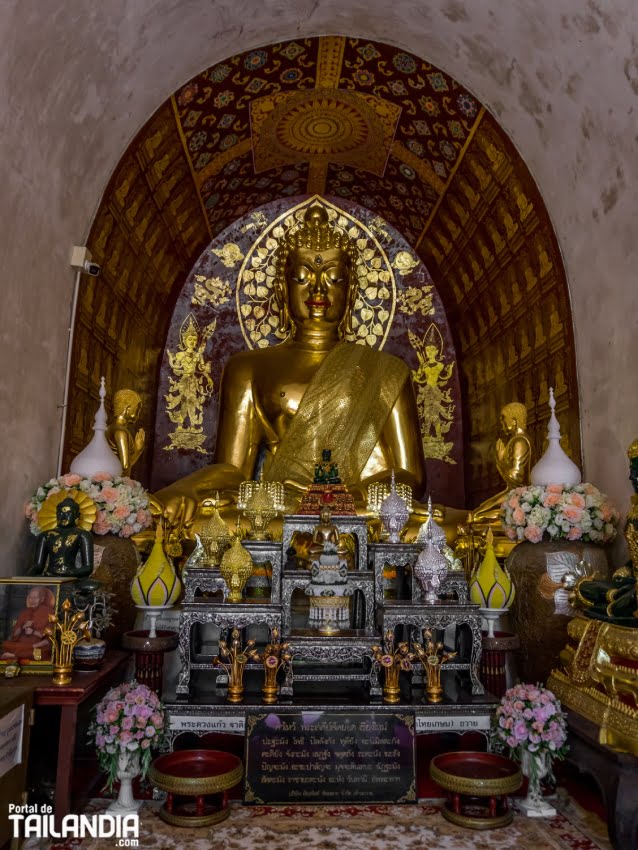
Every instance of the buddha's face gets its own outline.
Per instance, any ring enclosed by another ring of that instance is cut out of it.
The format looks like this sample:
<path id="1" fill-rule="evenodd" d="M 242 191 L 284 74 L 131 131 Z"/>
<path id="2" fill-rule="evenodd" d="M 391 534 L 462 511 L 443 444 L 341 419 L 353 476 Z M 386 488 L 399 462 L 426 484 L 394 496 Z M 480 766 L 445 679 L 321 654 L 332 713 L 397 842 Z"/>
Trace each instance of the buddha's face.
<path id="1" fill-rule="evenodd" d="M 56 514 L 59 527 L 68 528 L 74 526 L 80 511 L 73 505 L 62 503 L 58 506 Z"/>
<path id="2" fill-rule="evenodd" d="M 313 250 L 302 248 L 291 252 L 287 259 L 286 266 L 290 315 L 295 324 L 301 324 L 309 320 L 315 320 L 329 325 L 338 326 L 344 317 L 348 303 L 350 280 L 350 268 L 348 256 L 338 249 L 329 249 L 319 253 Z"/>

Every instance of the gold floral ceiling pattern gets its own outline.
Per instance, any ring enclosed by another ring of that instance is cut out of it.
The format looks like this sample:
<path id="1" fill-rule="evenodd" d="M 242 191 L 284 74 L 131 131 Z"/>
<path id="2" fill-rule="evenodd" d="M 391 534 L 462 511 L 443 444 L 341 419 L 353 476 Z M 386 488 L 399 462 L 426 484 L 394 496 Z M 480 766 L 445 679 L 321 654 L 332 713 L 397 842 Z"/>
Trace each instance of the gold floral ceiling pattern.
<path id="1" fill-rule="evenodd" d="M 572 326 L 565 273 L 550 220 L 529 171 L 495 120 L 459 82 L 424 59 L 391 46 L 355 38 L 330 36 L 274 44 L 239 54 L 201 72 L 158 109 L 126 150 L 103 196 L 88 243 L 108 285 L 92 283 L 82 291 L 77 317 L 66 459 L 83 447 L 91 428 L 101 373 L 112 387 L 134 385 L 147 396 L 145 428 L 152 434 L 157 391 L 156 376 L 173 304 L 197 258 L 214 236 L 249 211 L 277 199 L 315 194 L 344 199 L 370 209 L 395 226 L 424 261 L 443 300 L 455 337 L 464 396 L 468 503 L 474 503 L 499 487 L 489 448 L 498 420 L 498 405 L 517 398 L 527 403 L 535 449 L 540 453 L 547 418 L 546 399 L 549 385 L 557 386 L 558 413 L 571 455 L 580 459 L 578 403 Z"/>

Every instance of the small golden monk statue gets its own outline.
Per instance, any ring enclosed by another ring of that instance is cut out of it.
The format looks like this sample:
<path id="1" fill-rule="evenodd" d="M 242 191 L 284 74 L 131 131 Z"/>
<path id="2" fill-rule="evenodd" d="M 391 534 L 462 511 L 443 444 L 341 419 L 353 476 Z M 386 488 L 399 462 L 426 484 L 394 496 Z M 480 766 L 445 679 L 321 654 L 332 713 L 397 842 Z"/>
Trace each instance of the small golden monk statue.
<path id="1" fill-rule="evenodd" d="M 109 423 L 106 434 L 107 441 L 120 460 L 124 476 L 130 476 L 132 468 L 139 458 L 145 445 L 145 433 L 143 429 L 134 430 L 141 412 L 142 399 L 138 393 L 130 389 L 120 389 L 115 393 L 113 403 L 113 418 Z"/>
<path id="2" fill-rule="evenodd" d="M 289 334 L 281 345 L 238 353 L 227 361 L 221 383 L 215 462 L 156 493 L 156 499 L 163 505 L 169 521 L 182 504 L 189 519 L 203 499 L 220 490 L 221 506 L 243 481 L 255 478 L 258 459 L 263 458 L 263 480 L 284 482 L 288 512 L 295 508 L 295 499 L 313 482 L 317 457 L 324 446 L 332 446 L 338 462 L 340 477 L 359 505 L 366 505 L 366 487 L 370 482 L 389 480 L 394 468 L 397 480 L 410 485 L 416 498 L 424 494 L 425 466 L 416 401 L 408 366 L 392 355 L 346 341 L 358 289 L 356 242 L 330 224 L 326 208 L 315 204 L 307 210 L 303 224 L 280 241 L 276 255 L 275 297 L 279 313 L 279 331 Z"/>
<path id="3" fill-rule="evenodd" d="M 530 484 L 531 444 L 526 430 L 527 420 L 527 412 L 525 406 L 518 402 L 512 402 L 502 407 L 500 419 L 502 433 L 497 440 L 495 450 L 497 469 L 506 486 L 503 490 L 485 501 L 468 515 L 468 523 L 497 523 L 500 530 L 500 506 L 510 489 Z"/>
<path id="4" fill-rule="evenodd" d="M 457 556 L 463 560 L 468 571 L 477 565 L 477 558 L 484 548 L 487 531 L 491 528 L 494 538 L 494 545 L 497 556 L 506 556 L 515 544 L 504 535 L 500 516 L 502 503 L 510 489 L 530 484 L 531 452 L 531 442 L 526 430 L 527 422 L 527 411 L 524 405 L 518 402 L 511 402 L 502 408 L 500 417 L 501 433 L 496 442 L 495 451 L 496 466 L 501 477 L 505 483 L 505 488 L 486 500 L 467 515 L 466 523 L 459 531 L 456 546 Z"/>

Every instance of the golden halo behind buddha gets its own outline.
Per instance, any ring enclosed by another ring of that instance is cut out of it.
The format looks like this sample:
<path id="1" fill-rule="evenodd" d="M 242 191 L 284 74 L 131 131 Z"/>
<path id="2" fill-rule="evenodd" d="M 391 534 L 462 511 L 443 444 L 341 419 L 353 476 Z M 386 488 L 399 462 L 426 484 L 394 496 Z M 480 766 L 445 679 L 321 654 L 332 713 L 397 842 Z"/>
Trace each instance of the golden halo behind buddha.
<path id="1" fill-rule="evenodd" d="M 65 498 L 72 498 L 78 505 L 80 512 L 77 525 L 84 530 L 91 531 L 97 515 L 97 507 L 94 501 L 85 492 L 75 489 L 65 489 L 48 496 L 37 514 L 37 524 L 42 532 L 50 531 L 57 526 L 57 507 Z"/>
<path id="2" fill-rule="evenodd" d="M 287 252 L 297 247 L 315 247 L 319 250 L 334 246 L 348 252 L 355 266 L 358 288 L 352 316 L 353 332 L 346 337 L 349 341 L 369 345 L 377 349 L 383 349 L 392 324 L 396 303 L 396 283 L 391 263 L 377 237 L 363 222 L 316 194 L 278 216 L 265 228 L 247 252 L 239 272 L 236 291 L 238 321 L 248 349 L 263 348 L 279 343 L 286 335 L 278 332 L 279 316 L 274 287 L 279 265 Z M 304 217 L 309 209 L 313 209 L 308 221 Z"/>
<path id="3" fill-rule="evenodd" d="M 627 452 L 629 459 L 634 459 L 638 457 L 638 439 L 635 439 L 629 447 Z"/>

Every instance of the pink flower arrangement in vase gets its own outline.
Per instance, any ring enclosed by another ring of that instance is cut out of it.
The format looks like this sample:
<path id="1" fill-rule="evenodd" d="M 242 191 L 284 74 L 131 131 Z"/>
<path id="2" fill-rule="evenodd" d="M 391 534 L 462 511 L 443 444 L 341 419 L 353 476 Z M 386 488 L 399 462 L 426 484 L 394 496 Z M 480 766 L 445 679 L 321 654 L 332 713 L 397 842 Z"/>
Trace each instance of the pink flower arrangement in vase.
<path id="1" fill-rule="evenodd" d="M 510 490 L 501 506 L 501 520 L 507 536 L 512 540 L 539 543 L 546 533 L 550 540 L 560 539 L 604 544 L 613 541 L 616 535 L 619 515 L 606 496 L 590 483 L 569 486 L 558 484 L 524 486 Z"/>
<path id="2" fill-rule="evenodd" d="M 544 815 L 556 814 L 554 810 L 543 804 L 540 787 L 541 778 L 552 773 L 551 763 L 554 758 L 563 759 L 567 751 L 567 733 L 566 716 L 562 710 L 560 702 L 551 691 L 539 685 L 519 684 L 506 691 L 496 711 L 492 731 L 492 742 L 495 750 L 508 750 L 508 755 L 521 763 L 523 773 L 529 779 L 528 794 L 522 806 L 529 814 Z"/>
<path id="3" fill-rule="evenodd" d="M 162 745 L 165 735 L 165 725 L 164 708 L 157 694 L 145 685 L 134 681 L 112 688 L 96 706 L 95 719 L 89 729 L 89 740 L 95 744 L 100 767 L 107 775 L 106 787 L 111 790 L 116 779 L 120 779 L 120 790 L 117 801 L 111 808 L 120 812 L 134 810 L 136 806 L 132 794 L 131 779 L 138 775 L 145 777 L 151 762 L 151 749 Z"/>
<path id="4" fill-rule="evenodd" d="M 78 490 L 84 493 L 94 501 L 97 509 L 97 514 L 91 530 L 98 535 L 112 534 L 127 538 L 147 528 L 152 524 L 148 495 L 140 483 L 126 476 L 121 477 L 99 472 L 89 479 L 74 473 L 70 473 L 50 480 L 45 484 L 37 489 L 25 507 L 25 513 L 30 522 L 31 534 L 37 535 L 41 532 L 37 520 L 38 513 L 47 498 L 64 490 Z"/>

